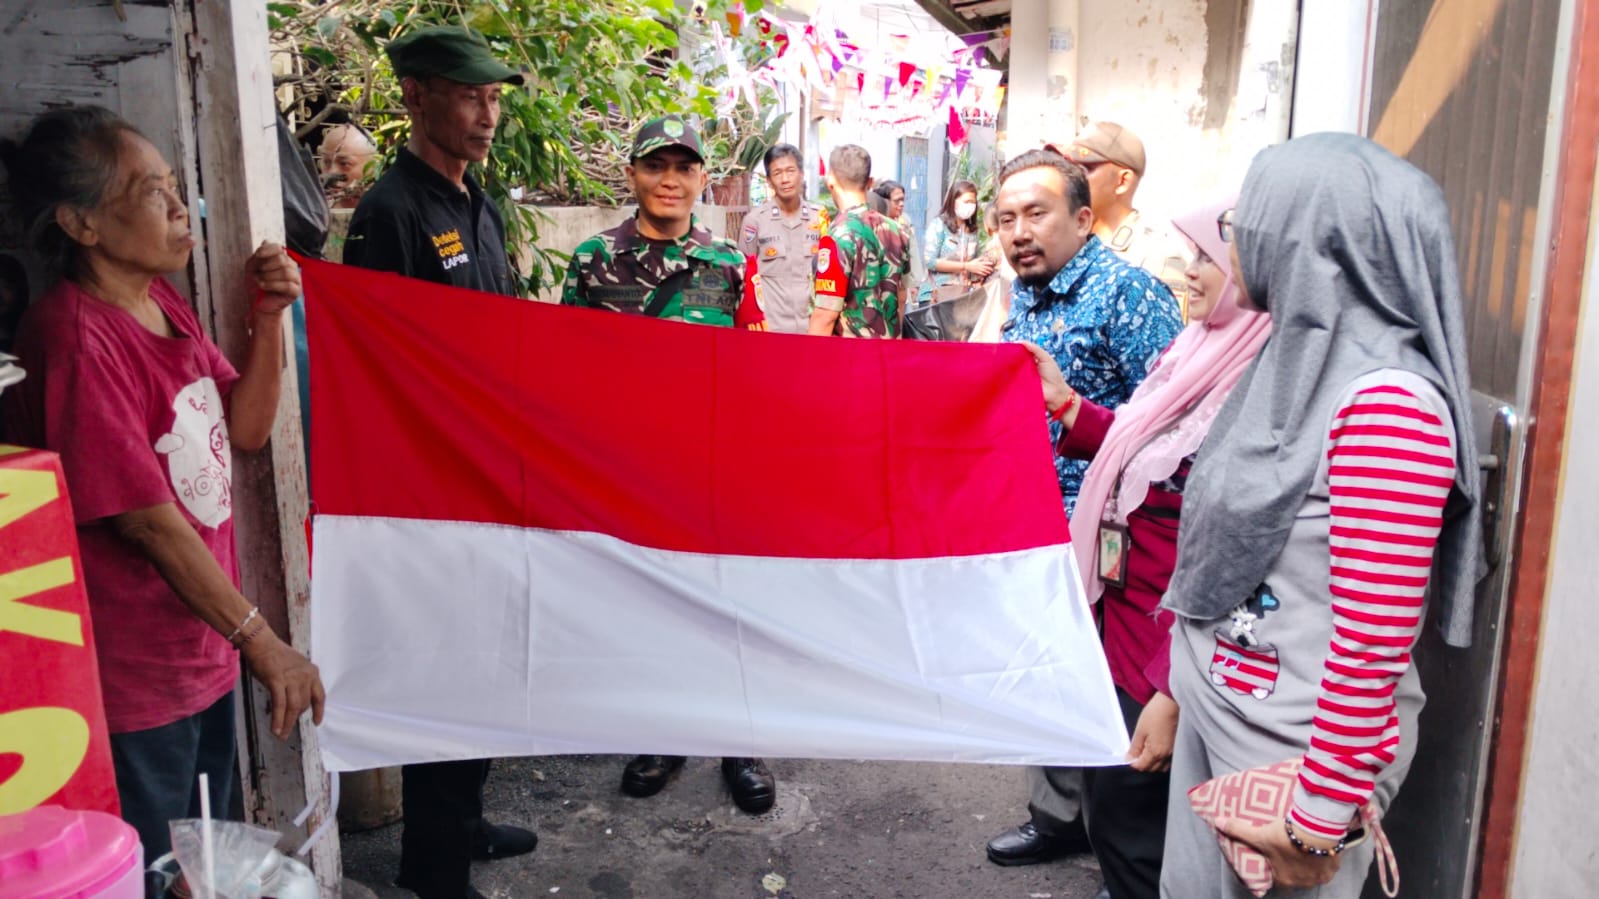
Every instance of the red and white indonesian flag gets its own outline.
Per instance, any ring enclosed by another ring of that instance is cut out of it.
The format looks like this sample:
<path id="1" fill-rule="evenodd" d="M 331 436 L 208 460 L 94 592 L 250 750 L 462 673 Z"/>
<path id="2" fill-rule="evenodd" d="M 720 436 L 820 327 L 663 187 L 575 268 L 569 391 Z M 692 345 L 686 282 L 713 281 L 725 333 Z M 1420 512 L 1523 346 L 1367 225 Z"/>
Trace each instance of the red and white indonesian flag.
<path id="1" fill-rule="evenodd" d="M 571 753 L 652 753 L 1102 765 L 1121 763 L 1128 739 L 1070 550 L 1030 357 L 1020 348 L 827 339 L 685 325 L 479 294 L 330 264 L 305 262 L 312 366 L 314 500 L 313 654 L 330 693 L 320 740 L 328 768 L 341 771 L 418 761 Z"/>

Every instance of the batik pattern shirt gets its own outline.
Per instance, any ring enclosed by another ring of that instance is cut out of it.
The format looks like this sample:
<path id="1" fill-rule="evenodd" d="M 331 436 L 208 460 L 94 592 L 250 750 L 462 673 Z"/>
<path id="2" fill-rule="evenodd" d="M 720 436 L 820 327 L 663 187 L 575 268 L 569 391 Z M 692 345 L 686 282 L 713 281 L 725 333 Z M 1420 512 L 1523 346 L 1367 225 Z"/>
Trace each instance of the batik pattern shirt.
<path id="1" fill-rule="evenodd" d="M 909 244 L 897 223 L 864 206 L 857 206 L 846 211 L 831 227 L 819 246 L 817 257 L 814 308 L 839 310 L 839 317 L 834 328 L 834 335 L 850 337 L 887 338 L 900 336 L 900 288 L 909 274 Z"/>
<path id="2" fill-rule="evenodd" d="M 675 240 L 651 240 L 638 233 L 636 219 L 630 219 L 583 241 L 573 252 L 563 288 L 562 304 L 642 314 L 653 310 L 656 318 L 722 326 L 744 325 L 751 310 L 744 308 L 745 258 L 733 243 L 716 237 L 695 221 L 688 232 Z M 670 288 L 673 294 L 655 311 L 657 288 L 678 272 L 688 273 L 674 280 Z"/>
<path id="3" fill-rule="evenodd" d="M 1182 329 L 1177 304 L 1165 285 L 1145 270 L 1128 265 L 1093 235 L 1080 250 L 1044 288 L 1033 289 L 1018 279 L 1013 285 L 1011 312 L 1001 334 L 1005 342 L 1033 342 L 1048 352 L 1058 363 L 1068 384 L 1083 398 L 1112 410 L 1126 402 L 1161 352 Z M 1055 461 L 1065 508 L 1072 513 L 1088 461 L 1057 457 Z M 1060 439 L 1061 425 L 1051 422 L 1051 444 Z"/>

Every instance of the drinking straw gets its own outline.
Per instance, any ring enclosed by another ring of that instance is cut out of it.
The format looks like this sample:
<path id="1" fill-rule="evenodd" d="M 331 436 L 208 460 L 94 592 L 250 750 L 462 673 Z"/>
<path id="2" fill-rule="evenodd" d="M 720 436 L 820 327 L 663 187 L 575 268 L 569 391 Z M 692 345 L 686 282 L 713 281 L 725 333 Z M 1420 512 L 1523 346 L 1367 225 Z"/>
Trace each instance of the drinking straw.
<path id="1" fill-rule="evenodd" d="M 203 899 L 214 899 L 214 851 L 212 833 L 210 800 L 207 773 L 200 773 L 199 778 L 202 830 L 201 834 L 203 866 Z"/>

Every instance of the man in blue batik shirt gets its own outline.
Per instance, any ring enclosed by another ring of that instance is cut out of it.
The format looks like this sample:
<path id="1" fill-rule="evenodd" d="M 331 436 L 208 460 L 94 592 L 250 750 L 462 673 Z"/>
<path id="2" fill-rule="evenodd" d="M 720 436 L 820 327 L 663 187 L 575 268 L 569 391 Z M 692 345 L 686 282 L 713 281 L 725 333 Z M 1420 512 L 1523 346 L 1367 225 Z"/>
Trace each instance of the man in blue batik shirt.
<path id="1" fill-rule="evenodd" d="M 999 241 L 1016 272 L 1010 315 L 1002 331 L 1005 342 L 1034 342 L 1053 356 L 1071 387 L 1085 399 L 1112 409 L 1126 402 L 1159 355 L 1182 329 L 1177 304 L 1166 285 L 1144 270 L 1128 265 L 1091 233 L 1093 222 L 1087 176 L 1079 166 L 1054 151 L 1036 150 L 1021 155 L 1003 168 L 997 204 Z M 988 859 L 999 865 L 1026 865 L 1090 849 L 1081 813 L 1084 779 L 1080 768 L 1035 768 L 1030 770 L 1030 820 L 993 838 L 987 845 Z M 1055 456 L 1066 512 L 1073 512 L 1087 463 Z M 1060 424 L 1051 421 L 1051 442 L 1060 438 Z"/>
<path id="2" fill-rule="evenodd" d="M 1112 409 L 1126 402 L 1158 356 L 1182 329 L 1178 306 L 1169 289 L 1146 270 L 1128 265 L 1091 233 L 1093 221 L 1086 175 L 1080 167 L 1048 149 L 1021 154 L 1003 168 L 997 204 L 1000 243 L 1016 272 L 1010 314 L 1002 332 L 1005 342 L 1034 342 L 1055 357 L 1069 385 L 1086 400 Z M 1072 513 L 1088 461 L 1055 458 L 1066 511 Z M 1051 422 L 1051 440 L 1060 438 L 1060 424 Z"/>

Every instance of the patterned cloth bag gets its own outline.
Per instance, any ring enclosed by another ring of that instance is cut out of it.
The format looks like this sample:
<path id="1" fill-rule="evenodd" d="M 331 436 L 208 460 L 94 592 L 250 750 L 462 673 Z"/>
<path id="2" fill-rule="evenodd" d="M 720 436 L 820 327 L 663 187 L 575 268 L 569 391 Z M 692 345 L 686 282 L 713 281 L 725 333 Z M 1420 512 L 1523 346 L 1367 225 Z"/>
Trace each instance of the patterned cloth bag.
<path id="1" fill-rule="evenodd" d="M 1191 806 L 1199 817 L 1214 828 L 1217 820 L 1223 818 L 1242 820 L 1257 825 L 1280 824 L 1289 813 L 1301 761 L 1296 758 L 1264 767 L 1253 768 L 1211 779 L 1189 790 L 1188 796 Z M 1270 864 L 1258 851 L 1217 831 L 1216 835 L 1222 852 L 1236 874 L 1255 897 L 1263 897 L 1272 889 L 1274 877 Z M 1399 877 L 1396 857 L 1379 821 L 1379 813 L 1369 800 L 1360 810 L 1366 836 L 1373 838 L 1380 882 L 1389 899 L 1398 895 Z M 1366 837 L 1352 838 L 1348 845 L 1355 845 Z"/>

